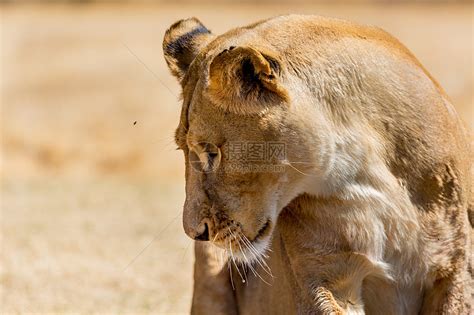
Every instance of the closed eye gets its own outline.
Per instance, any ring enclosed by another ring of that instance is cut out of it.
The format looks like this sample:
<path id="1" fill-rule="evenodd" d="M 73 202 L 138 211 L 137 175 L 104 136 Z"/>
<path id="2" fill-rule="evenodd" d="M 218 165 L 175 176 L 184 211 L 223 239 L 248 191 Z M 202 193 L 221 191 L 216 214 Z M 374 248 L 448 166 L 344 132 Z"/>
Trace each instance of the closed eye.
<path id="1" fill-rule="evenodd" d="M 194 169 L 204 172 L 211 172 L 216 171 L 219 166 L 221 158 L 220 150 L 217 146 L 207 143 L 204 146 L 204 143 L 200 143 L 193 147 L 189 156 L 189 160 Z"/>
<path id="2" fill-rule="evenodd" d="M 216 152 L 208 152 L 208 155 L 209 159 L 213 160 L 214 159 L 218 157 L 218 153 Z"/>

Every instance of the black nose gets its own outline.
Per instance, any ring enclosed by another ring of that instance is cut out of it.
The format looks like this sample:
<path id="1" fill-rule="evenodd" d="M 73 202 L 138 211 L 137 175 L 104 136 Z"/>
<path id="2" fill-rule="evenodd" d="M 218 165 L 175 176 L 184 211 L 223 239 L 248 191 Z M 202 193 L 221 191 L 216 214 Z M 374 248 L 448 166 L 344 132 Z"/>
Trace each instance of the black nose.
<path id="1" fill-rule="evenodd" d="M 204 231 L 199 235 L 196 235 L 194 239 L 196 240 L 203 241 L 209 241 L 209 231 L 207 223 L 206 222 L 205 227 Z"/>

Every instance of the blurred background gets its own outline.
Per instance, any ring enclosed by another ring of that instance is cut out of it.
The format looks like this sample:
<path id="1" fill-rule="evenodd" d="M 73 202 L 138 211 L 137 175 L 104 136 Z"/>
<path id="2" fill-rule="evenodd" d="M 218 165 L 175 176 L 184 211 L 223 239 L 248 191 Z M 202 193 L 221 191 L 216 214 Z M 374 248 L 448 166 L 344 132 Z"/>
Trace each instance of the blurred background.
<path id="1" fill-rule="evenodd" d="M 189 311 L 192 289 L 193 246 L 181 228 L 181 211 L 184 198 L 184 165 L 182 153 L 174 149 L 173 134 L 180 113 L 179 86 L 169 73 L 162 56 L 162 38 L 166 28 L 178 19 L 195 16 L 216 33 L 278 14 L 291 13 L 317 14 L 347 19 L 384 28 L 406 44 L 447 91 L 462 118 L 473 128 L 473 9 L 471 1 L 341 1 L 329 2 L 307 1 L 206 1 L 176 1 L 122 2 L 69 1 L 43 2 L 6 1 L 0 5 L 1 23 L 1 262 L 0 267 L 1 313 L 19 313 L 184 314 Z"/>

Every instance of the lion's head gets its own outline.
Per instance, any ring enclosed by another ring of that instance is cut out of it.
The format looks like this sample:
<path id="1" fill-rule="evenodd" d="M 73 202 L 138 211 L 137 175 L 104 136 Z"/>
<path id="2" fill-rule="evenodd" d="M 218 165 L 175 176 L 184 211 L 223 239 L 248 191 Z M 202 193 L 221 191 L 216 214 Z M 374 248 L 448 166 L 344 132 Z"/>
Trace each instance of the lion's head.
<path id="1" fill-rule="evenodd" d="M 219 247 L 227 249 L 237 259 L 251 261 L 264 254 L 269 243 L 280 211 L 295 197 L 307 191 L 308 180 L 313 181 L 319 169 L 317 153 L 311 148 L 324 142 L 322 138 L 314 137 L 312 131 L 319 116 L 319 131 L 324 130 L 325 120 L 320 114 L 307 112 L 307 107 L 294 104 L 291 100 L 298 99 L 299 104 L 304 103 L 304 99 L 292 84 L 285 61 L 269 43 L 253 38 L 238 30 L 217 37 L 196 19 L 192 18 L 174 23 L 166 33 L 163 45 L 165 58 L 170 69 L 182 86 L 183 104 L 180 122 L 175 135 L 176 142 L 185 155 L 186 167 L 186 198 L 183 218 L 184 230 L 192 239 L 211 242 Z M 311 114 L 311 121 L 304 118 Z"/>

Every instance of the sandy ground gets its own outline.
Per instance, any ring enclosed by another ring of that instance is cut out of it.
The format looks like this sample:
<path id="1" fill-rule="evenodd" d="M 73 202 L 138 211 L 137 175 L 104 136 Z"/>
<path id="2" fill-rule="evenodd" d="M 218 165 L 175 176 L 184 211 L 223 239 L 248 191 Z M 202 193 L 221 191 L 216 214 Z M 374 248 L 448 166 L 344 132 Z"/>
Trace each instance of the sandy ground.
<path id="1" fill-rule="evenodd" d="M 1 138 L 2 142 L 1 187 L 1 258 L 0 273 L 2 313 L 48 313 L 167 314 L 188 313 L 191 297 L 193 249 L 191 241 L 185 236 L 181 226 L 181 207 L 184 199 L 183 164 L 181 153 L 174 150 L 172 136 L 179 114 L 178 85 L 168 72 L 162 57 L 161 42 L 164 31 L 173 22 L 183 17 L 197 16 L 217 34 L 227 29 L 273 15 L 291 12 L 311 13 L 339 17 L 383 27 L 407 45 L 448 92 L 461 116 L 473 127 L 472 7 L 466 6 L 296 6 L 177 6 L 143 6 L 1 7 L 1 85 L 2 89 Z"/>

